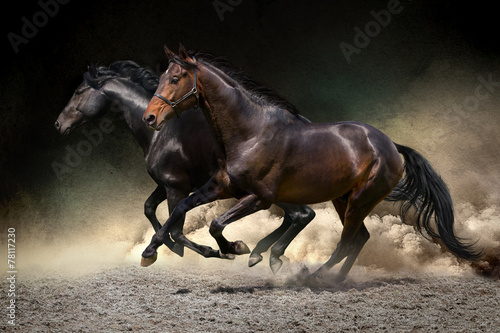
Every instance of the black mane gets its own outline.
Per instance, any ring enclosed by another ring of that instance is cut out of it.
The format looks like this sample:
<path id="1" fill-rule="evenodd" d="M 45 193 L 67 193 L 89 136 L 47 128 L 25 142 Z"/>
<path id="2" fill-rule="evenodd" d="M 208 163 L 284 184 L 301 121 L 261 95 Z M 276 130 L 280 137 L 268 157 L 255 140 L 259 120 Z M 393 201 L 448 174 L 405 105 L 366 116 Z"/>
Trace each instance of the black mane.
<path id="1" fill-rule="evenodd" d="M 299 112 L 294 105 L 280 96 L 271 89 L 258 83 L 246 75 L 239 69 L 238 69 L 228 62 L 226 58 L 218 57 L 205 53 L 189 51 L 189 56 L 205 62 L 219 69 L 236 81 L 246 90 L 254 96 L 267 103 L 286 110 L 293 114 L 299 114 Z M 186 69 L 191 69 L 197 67 L 192 63 L 184 60 L 175 54 L 169 61 L 177 64 Z"/>
<path id="2" fill-rule="evenodd" d="M 103 83 L 108 80 L 118 77 L 127 78 L 133 83 L 141 85 L 144 89 L 152 94 L 156 91 L 159 80 L 158 76 L 151 71 L 138 65 L 134 62 L 129 60 L 124 61 L 117 61 L 113 63 L 108 67 L 103 66 L 96 68 L 97 74 L 93 75 L 88 72 L 84 74 L 85 81 L 92 87 L 97 89 L 101 88 Z"/>

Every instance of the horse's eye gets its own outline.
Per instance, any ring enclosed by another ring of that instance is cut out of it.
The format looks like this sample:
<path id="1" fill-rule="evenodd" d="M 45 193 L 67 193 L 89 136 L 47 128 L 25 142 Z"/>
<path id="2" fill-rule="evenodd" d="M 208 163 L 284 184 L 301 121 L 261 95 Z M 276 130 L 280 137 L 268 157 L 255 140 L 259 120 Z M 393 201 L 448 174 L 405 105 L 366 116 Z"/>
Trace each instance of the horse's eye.
<path id="1" fill-rule="evenodd" d="M 177 84 L 179 82 L 179 78 L 175 77 L 174 76 L 171 80 L 171 84 Z"/>

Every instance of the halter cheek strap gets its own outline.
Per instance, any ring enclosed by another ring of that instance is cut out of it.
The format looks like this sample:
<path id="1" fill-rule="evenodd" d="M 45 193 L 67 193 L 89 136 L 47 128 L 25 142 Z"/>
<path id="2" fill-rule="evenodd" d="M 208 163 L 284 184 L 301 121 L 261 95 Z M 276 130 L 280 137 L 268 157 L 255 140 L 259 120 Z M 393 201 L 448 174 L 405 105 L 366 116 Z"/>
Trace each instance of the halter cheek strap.
<path id="1" fill-rule="evenodd" d="M 196 105 L 194 106 L 195 110 L 198 107 L 199 103 L 199 94 L 197 88 L 197 69 L 195 66 L 194 71 L 194 82 L 192 90 L 191 90 L 182 97 L 176 101 L 174 103 L 163 96 L 157 93 L 153 94 L 172 107 L 175 113 L 178 118 L 180 117 L 180 114 L 177 109 L 176 106 L 188 98 L 193 95 L 196 97 Z M 196 60 L 193 56 L 193 61 L 196 66 Z"/>

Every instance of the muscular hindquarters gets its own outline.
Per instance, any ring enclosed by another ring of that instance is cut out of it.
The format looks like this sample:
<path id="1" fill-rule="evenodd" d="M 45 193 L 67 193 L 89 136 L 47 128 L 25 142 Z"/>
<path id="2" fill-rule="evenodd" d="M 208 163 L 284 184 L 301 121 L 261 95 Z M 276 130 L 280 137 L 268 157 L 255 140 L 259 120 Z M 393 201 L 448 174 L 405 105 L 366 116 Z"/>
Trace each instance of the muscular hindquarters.
<path id="1" fill-rule="evenodd" d="M 371 126 L 359 123 L 344 122 L 333 124 L 309 124 L 301 129 L 300 135 L 294 135 L 287 140 L 288 148 L 283 157 L 284 162 L 276 194 L 276 201 L 300 204 L 309 204 L 331 200 L 341 196 L 355 188 L 363 185 L 369 178 L 378 177 L 385 178 L 379 182 L 391 189 L 396 185 L 402 173 L 402 162 L 391 140 L 382 133 Z M 377 164 L 377 173 L 375 176 L 372 169 Z"/>

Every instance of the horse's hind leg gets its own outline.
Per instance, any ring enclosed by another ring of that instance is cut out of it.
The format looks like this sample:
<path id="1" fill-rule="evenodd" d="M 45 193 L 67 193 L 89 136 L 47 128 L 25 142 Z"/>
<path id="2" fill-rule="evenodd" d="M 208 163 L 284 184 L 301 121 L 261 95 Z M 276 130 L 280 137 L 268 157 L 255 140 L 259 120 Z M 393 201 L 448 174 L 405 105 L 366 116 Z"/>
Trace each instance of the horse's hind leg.
<path id="1" fill-rule="evenodd" d="M 144 205 L 144 213 L 145 215 L 151 223 L 156 233 L 162 226 L 157 219 L 156 212 L 158 205 L 168 198 L 164 186 L 158 185 L 156 189 L 151 194 L 146 201 Z M 170 239 L 170 237 L 166 237 L 164 243 L 167 247 L 175 253 L 181 256 L 183 255 L 183 246 L 177 244 Z"/>
<path id="2" fill-rule="evenodd" d="M 363 247 L 370 237 L 370 235 L 363 222 L 355 237 L 354 242 L 354 248 L 352 252 L 348 255 L 344 263 L 341 268 L 339 273 L 336 278 L 337 283 L 338 282 L 344 281 Z"/>
<path id="3" fill-rule="evenodd" d="M 346 257 L 353 252 L 354 248 L 352 243 L 351 245 L 352 238 L 348 240 L 341 240 L 337 245 L 336 249 L 333 253 L 329 260 L 316 271 L 312 276 L 315 277 L 321 277 L 324 272 L 330 269 Z"/>
<path id="4" fill-rule="evenodd" d="M 348 255 L 346 260 L 343 265 L 338 276 L 337 277 L 337 281 L 343 281 L 352 267 L 356 259 L 364 245 L 369 239 L 370 235 L 363 222 L 363 224 L 360 227 L 354 239 L 355 247 L 352 253 Z M 344 226 L 345 214 L 347 207 L 347 201 L 343 198 L 338 198 L 332 201 L 341 221 Z"/>
<path id="5" fill-rule="evenodd" d="M 249 268 L 260 262 L 262 259 L 261 253 L 267 251 L 274 243 L 278 243 L 273 248 L 274 254 L 277 260 L 275 267 L 277 269 L 272 271 L 276 273 L 280 266 L 278 263 L 282 261 L 278 259 L 284 252 L 286 248 L 293 239 L 315 216 L 315 212 L 307 206 L 280 203 L 276 203 L 276 205 L 284 210 L 284 219 L 282 224 L 274 231 L 259 242 L 251 253 L 249 260 Z M 288 232 L 288 229 L 292 227 L 293 226 L 293 231 Z M 283 237 L 286 232 L 287 236 Z"/>
<path id="6" fill-rule="evenodd" d="M 387 193 L 379 194 L 387 191 L 380 190 L 386 186 L 377 187 L 374 181 L 370 181 L 359 190 L 351 192 L 347 200 L 347 203 L 343 204 L 339 199 L 334 200 L 334 204 L 341 217 L 341 221 L 343 221 L 344 227 L 342 231 L 340 241 L 330 259 L 313 274 L 314 277 L 319 277 L 324 272 L 330 269 L 346 257 L 348 257 L 341 270 L 336 280 L 340 281 L 344 280 L 365 243 L 369 239 L 369 234 L 363 223 L 364 219 L 375 206 L 384 198 Z M 342 220 L 342 212 L 345 204 L 345 210 L 344 217 Z"/>

